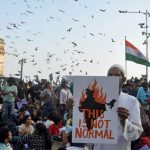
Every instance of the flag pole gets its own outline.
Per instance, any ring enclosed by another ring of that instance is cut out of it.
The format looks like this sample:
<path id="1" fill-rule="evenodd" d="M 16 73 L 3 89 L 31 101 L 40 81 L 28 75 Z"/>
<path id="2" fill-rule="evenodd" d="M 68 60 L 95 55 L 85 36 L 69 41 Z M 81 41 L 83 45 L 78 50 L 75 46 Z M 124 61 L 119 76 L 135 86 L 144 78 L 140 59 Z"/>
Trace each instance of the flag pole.
<path id="1" fill-rule="evenodd" d="M 125 67 L 126 79 L 127 77 L 127 66 L 126 53 L 126 49 L 125 52 Z M 126 42 L 126 36 L 125 37 L 124 41 L 125 40 L 124 42 Z M 126 43 L 125 43 L 125 47 L 126 47 Z"/>

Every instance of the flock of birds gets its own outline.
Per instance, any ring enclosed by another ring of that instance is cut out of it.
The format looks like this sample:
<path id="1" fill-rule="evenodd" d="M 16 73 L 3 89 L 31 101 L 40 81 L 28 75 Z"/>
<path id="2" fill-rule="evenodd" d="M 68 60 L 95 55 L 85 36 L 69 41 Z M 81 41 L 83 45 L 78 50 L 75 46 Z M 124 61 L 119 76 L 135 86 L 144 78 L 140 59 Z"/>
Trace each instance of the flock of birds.
<path id="1" fill-rule="evenodd" d="M 27 20 L 28 17 L 34 17 L 34 16 L 38 11 L 38 9 L 43 9 L 43 6 L 45 2 L 45 0 L 35 0 L 37 4 L 33 6 L 29 0 L 22 0 L 22 4 L 23 3 L 26 10 L 22 12 L 20 12 L 19 16 L 20 16 L 17 22 L 9 22 L 9 20 L 8 19 L 8 24 L 6 26 L 0 27 L 0 32 L 2 32 L 6 28 L 9 34 L 6 34 L 2 37 L 5 41 L 6 45 L 9 45 L 5 49 L 5 55 L 12 56 L 19 62 L 19 60 L 23 58 L 26 59 L 24 63 L 28 63 L 34 67 L 38 67 L 36 72 L 34 72 L 34 77 L 43 73 L 41 67 L 37 66 L 40 66 L 40 62 L 38 61 L 37 57 L 39 57 L 38 53 L 40 53 L 41 51 L 40 45 L 35 46 L 34 48 L 29 51 L 21 51 L 16 47 L 17 43 L 16 45 L 17 40 L 22 38 L 21 34 L 25 27 L 28 27 L 29 22 Z M 69 43 L 71 48 L 63 49 L 63 58 L 58 57 L 56 53 L 55 54 L 55 50 L 43 51 L 42 52 L 46 54 L 46 58 L 41 58 L 46 60 L 45 61 L 45 67 L 47 67 L 47 71 L 48 69 L 51 74 L 51 64 L 53 62 L 59 62 L 60 66 L 55 68 L 55 72 L 52 72 L 54 74 L 58 77 L 62 76 L 65 71 L 65 74 L 73 75 L 74 71 L 78 69 L 81 74 L 84 75 L 88 75 L 88 70 L 85 70 L 88 68 L 80 68 L 80 64 L 88 63 L 93 64 L 97 64 L 101 63 L 93 58 L 88 59 L 86 56 L 86 51 L 84 50 L 80 50 L 80 47 L 77 41 L 70 41 Z M 30 29 L 26 29 L 26 33 L 30 34 L 29 38 L 24 36 L 26 44 L 34 46 L 34 40 L 42 35 L 42 30 L 40 31 L 33 31 Z M 67 34 L 61 37 L 55 44 L 57 45 L 59 41 L 66 40 L 68 34 L 72 34 L 74 27 L 67 27 L 70 24 L 66 24 L 66 31 L 65 31 Z M 45 16 L 45 23 L 48 24 L 52 23 L 52 21 L 62 21 L 64 17 L 60 18 L 59 18 L 53 15 L 54 16 Z M 71 18 L 73 22 L 81 22 L 81 26 L 84 30 L 85 29 L 89 26 L 86 24 L 82 24 L 82 21 L 73 16 Z M 94 33 L 90 32 L 89 31 L 88 36 L 94 37 L 99 36 L 105 37 L 108 36 L 104 33 Z M 89 6 L 85 5 L 81 6 L 80 1 L 81 0 L 73 0 L 71 1 L 75 4 L 74 5 L 78 3 L 79 7 L 82 7 L 87 10 Z M 67 12 L 66 11 L 62 9 L 58 9 L 57 12 L 62 14 L 66 14 Z M 108 9 L 98 9 L 99 13 L 106 13 Z M 12 5 L 12 7 L 18 5 L 17 0 L 13 0 Z M 67 64 L 64 60 L 68 55 L 70 60 Z M 110 37 L 110 42 L 115 43 L 116 41 L 114 38 Z M 17 73 L 12 74 L 19 77 L 20 75 L 20 68 Z M 9 12 L 3 12 L 2 11 L 3 15 L 5 13 L 6 17 L 10 15 Z M 93 13 L 90 18 L 90 19 L 94 19 L 95 15 Z M 51 0 L 54 5 L 55 5 L 56 1 L 57 0 Z M 110 2 L 106 1 L 106 5 L 110 6 Z M 87 38 L 87 35 L 84 35 L 83 38 Z M 109 51 L 107 52 L 111 52 L 113 51 Z M 19 19 L 22 18 L 21 20 Z"/>

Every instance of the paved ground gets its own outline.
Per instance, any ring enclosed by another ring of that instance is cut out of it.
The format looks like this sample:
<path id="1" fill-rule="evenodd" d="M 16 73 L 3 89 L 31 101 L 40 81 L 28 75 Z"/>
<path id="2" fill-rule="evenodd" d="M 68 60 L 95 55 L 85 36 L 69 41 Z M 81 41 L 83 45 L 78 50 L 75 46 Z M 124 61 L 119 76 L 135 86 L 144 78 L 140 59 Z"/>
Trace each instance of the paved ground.
<path id="1" fill-rule="evenodd" d="M 52 146 L 52 150 L 58 150 L 59 147 L 62 147 L 62 142 L 54 142 Z"/>

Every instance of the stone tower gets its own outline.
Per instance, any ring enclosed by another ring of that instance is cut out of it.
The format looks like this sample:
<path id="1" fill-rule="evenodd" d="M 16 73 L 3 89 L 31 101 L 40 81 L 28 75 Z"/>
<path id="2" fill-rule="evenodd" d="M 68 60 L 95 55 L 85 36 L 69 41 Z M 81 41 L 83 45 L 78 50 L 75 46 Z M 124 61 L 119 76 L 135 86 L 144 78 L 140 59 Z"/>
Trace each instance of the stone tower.
<path id="1" fill-rule="evenodd" d="M 0 38 L 0 76 L 3 76 L 3 69 L 4 65 L 3 67 L 4 61 L 4 52 L 5 54 L 4 48 L 4 44 L 5 46 L 4 40 Z"/>

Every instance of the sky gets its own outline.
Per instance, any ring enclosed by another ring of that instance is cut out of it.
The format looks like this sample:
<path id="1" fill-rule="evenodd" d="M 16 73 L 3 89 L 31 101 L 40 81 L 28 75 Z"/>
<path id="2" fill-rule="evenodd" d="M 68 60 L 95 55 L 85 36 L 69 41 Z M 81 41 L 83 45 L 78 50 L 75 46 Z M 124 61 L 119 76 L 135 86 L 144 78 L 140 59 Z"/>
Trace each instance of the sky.
<path id="1" fill-rule="evenodd" d="M 48 79 L 52 72 L 54 77 L 58 76 L 70 75 L 84 75 L 105 76 L 109 67 L 114 64 L 120 64 L 125 68 L 125 46 L 124 42 L 125 38 L 133 44 L 145 55 L 146 55 L 145 45 L 143 44 L 145 37 L 142 33 L 145 29 L 140 28 L 139 23 L 145 23 L 145 15 L 140 13 L 119 13 L 118 10 L 126 10 L 134 12 L 138 12 L 140 11 L 145 12 L 147 9 L 150 13 L 150 0 L 133 0 L 135 1 L 127 0 L 76 0 L 1 0 L 0 11 L 1 20 L 0 23 L 0 38 L 4 39 L 5 43 L 4 76 L 13 76 L 18 77 L 21 66 L 18 60 L 27 59 L 23 66 L 23 78 L 29 78 L 33 79 L 34 75 L 38 75 L 40 79 L 43 78 Z M 127 61 L 127 78 L 134 76 L 141 77 L 141 75 L 146 73 L 146 67 L 135 63 Z M 148 17 L 148 26 L 150 23 L 150 17 Z M 149 76 L 150 74 L 150 68 L 149 70 Z M 150 59 L 150 52 L 149 57 Z"/>

